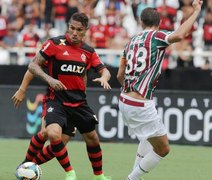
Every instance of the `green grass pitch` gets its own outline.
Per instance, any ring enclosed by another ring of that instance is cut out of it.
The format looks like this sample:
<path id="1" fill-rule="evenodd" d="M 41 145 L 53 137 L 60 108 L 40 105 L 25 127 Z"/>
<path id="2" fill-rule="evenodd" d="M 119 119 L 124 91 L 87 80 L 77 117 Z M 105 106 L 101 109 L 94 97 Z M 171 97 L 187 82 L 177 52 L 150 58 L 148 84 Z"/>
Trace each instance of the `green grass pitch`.
<path id="1" fill-rule="evenodd" d="M 212 147 L 190 146 L 171 145 L 171 152 L 155 169 L 145 176 L 145 180 L 212 180 Z M 102 143 L 104 165 L 103 166 L 104 172 L 106 176 L 111 176 L 113 180 L 123 180 L 131 170 L 134 161 L 135 153 L 137 146 L 136 144 L 112 143 Z M 15 180 L 14 172 L 16 167 L 23 159 L 28 146 L 29 140 L 0 139 L 0 180 Z M 73 141 L 68 143 L 68 151 L 71 162 L 76 171 L 79 180 L 92 180 L 92 170 L 87 156 L 84 142 Z M 43 165 L 41 165 L 43 176 L 42 180 L 65 180 L 65 174 L 63 170 L 55 159 L 54 159 Z"/>

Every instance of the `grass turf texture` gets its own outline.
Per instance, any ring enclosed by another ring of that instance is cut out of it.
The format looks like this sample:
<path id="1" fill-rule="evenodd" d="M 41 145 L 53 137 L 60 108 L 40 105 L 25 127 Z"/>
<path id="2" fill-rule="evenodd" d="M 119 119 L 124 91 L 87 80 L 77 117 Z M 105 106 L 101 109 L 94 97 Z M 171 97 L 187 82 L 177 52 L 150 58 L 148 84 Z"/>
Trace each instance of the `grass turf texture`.
<path id="1" fill-rule="evenodd" d="M 211 180 L 212 176 L 212 147 L 190 146 L 171 145 L 171 152 L 153 171 L 145 176 L 145 180 Z M 103 169 L 106 176 L 111 176 L 113 180 L 123 180 L 130 171 L 133 165 L 135 153 L 137 148 L 137 144 L 109 143 L 102 143 L 104 165 Z M 23 159 L 25 155 L 28 146 L 29 140 L 0 139 L 0 180 L 14 180 L 16 179 L 14 175 L 16 167 Z M 84 142 L 73 141 L 68 143 L 68 151 L 71 162 L 76 171 L 79 180 L 92 180 L 92 170 L 88 159 Z M 43 176 L 42 180 L 61 180 L 65 179 L 65 174 L 63 170 L 55 159 L 54 159 L 45 164 L 41 165 L 41 168 L 43 172 Z"/>

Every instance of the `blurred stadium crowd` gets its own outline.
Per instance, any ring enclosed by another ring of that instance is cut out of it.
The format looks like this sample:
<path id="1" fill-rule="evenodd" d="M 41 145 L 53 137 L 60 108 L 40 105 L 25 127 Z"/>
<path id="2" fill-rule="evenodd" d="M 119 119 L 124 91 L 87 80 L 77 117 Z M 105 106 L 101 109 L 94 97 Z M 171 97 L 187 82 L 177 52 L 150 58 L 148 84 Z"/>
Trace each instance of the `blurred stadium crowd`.
<path id="1" fill-rule="evenodd" d="M 28 64 L 32 59 L 36 51 L 39 47 L 47 38 L 63 34 L 67 31 L 67 24 L 72 14 L 76 12 L 84 12 L 90 17 L 90 26 L 85 41 L 94 47 L 100 49 L 115 49 L 119 50 L 123 49 L 128 39 L 141 30 L 139 16 L 143 9 L 147 7 L 156 7 L 160 13 L 162 18 L 160 28 L 166 30 L 174 30 L 189 17 L 192 12 L 192 0 L 0 0 L 0 51 L 1 55 L 0 64 L 17 64 L 21 65 Z M 199 68 L 208 70 L 212 70 L 212 0 L 205 0 L 202 9 L 201 15 L 189 34 L 186 39 L 179 43 L 174 44 L 167 49 L 166 56 L 163 67 L 163 69 L 180 67 L 184 68 L 191 67 Z"/>

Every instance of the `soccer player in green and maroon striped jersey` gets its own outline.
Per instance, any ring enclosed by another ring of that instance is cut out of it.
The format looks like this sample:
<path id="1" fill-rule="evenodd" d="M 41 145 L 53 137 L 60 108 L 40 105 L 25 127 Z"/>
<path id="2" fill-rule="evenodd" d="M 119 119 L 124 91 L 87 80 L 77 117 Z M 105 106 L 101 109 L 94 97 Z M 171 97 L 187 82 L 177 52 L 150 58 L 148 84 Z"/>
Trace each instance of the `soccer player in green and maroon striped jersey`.
<path id="1" fill-rule="evenodd" d="M 126 46 L 124 50 L 123 56 L 120 61 L 120 66 L 118 72 L 117 77 L 122 86 L 122 91 L 120 95 L 119 108 L 122 113 L 124 122 L 128 125 L 128 133 L 137 137 L 140 142 L 138 148 L 138 153 L 141 160 L 136 160 L 136 164 L 126 179 L 129 180 L 138 180 L 155 167 L 156 167 L 161 160 L 169 153 L 170 149 L 166 129 L 162 121 L 157 112 L 153 98 L 153 93 L 158 82 L 158 79 L 161 73 L 161 69 L 165 50 L 170 44 L 180 41 L 186 37 L 197 18 L 201 10 L 202 2 L 201 0 L 194 0 L 192 5 L 194 10 L 193 13 L 188 20 L 183 23 L 176 31 L 172 32 L 159 30 L 160 16 L 156 9 L 152 8 L 147 8 L 142 11 L 140 18 L 143 30 L 141 33 L 133 37 Z"/>

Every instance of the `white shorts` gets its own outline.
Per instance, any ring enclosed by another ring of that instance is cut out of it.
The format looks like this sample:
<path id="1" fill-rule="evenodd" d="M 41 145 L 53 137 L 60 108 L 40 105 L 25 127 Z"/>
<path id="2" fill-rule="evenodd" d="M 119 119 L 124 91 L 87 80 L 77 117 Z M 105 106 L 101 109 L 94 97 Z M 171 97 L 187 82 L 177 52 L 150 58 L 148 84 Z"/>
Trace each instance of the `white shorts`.
<path id="1" fill-rule="evenodd" d="M 123 118 L 124 123 L 128 126 L 128 133 L 131 137 L 131 135 L 135 135 L 139 140 L 143 142 L 149 138 L 162 136 L 167 134 L 166 128 L 162 122 L 161 118 L 159 116 L 155 107 L 155 104 L 153 100 L 139 100 L 128 96 L 122 93 L 120 96 L 119 103 L 119 110 L 121 111 Z"/>

